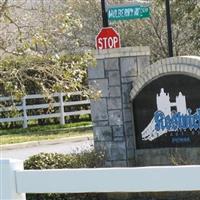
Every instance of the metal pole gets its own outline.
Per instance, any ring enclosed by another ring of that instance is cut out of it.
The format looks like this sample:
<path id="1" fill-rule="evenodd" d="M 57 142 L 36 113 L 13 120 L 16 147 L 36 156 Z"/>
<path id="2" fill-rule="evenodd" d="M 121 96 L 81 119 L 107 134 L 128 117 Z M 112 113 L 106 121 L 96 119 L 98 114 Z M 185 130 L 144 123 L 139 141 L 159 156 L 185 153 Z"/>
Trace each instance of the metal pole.
<path id="1" fill-rule="evenodd" d="M 108 27 L 109 26 L 108 23 L 108 18 L 106 10 L 105 1 L 106 0 L 101 0 L 102 15 L 103 23 L 103 27 Z"/>
<path id="2" fill-rule="evenodd" d="M 168 51 L 169 57 L 173 57 L 173 48 L 172 35 L 171 20 L 170 9 L 170 5 L 169 0 L 165 0 L 166 6 L 166 10 L 167 24 L 168 40 Z"/>

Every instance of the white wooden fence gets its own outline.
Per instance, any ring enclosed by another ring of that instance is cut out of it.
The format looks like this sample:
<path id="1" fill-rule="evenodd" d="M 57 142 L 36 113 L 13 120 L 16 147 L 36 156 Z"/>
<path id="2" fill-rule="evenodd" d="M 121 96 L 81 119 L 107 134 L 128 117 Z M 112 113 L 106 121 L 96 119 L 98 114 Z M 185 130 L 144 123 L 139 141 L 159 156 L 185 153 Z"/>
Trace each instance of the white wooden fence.
<path id="1" fill-rule="evenodd" d="M 62 169 L 40 170 L 23 170 L 23 161 L 15 160 L 0 160 L 1 185 L 0 196 L 0 200 L 25 200 L 25 193 L 96 193 L 106 192 L 104 193 L 117 192 L 148 192 L 181 191 L 200 191 L 200 166 L 173 166 L 126 168 L 107 168 L 85 169 Z"/>
<path id="2" fill-rule="evenodd" d="M 38 115 L 33 115 L 29 116 L 28 114 L 28 110 L 45 109 L 49 108 L 49 104 L 48 103 L 44 104 L 37 104 L 27 105 L 27 100 L 34 99 L 42 99 L 46 98 L 42 95 L 28 95 L 24 97 L 23 97 L 21 106 L 16 106 L 15 109 L 19 110 L 17 111 L 21 111 L 24 113 L 22 115 L 18 117 L 0 118 L 0 123 L 7 122 L 13 122 L 22 121 L 23 123 L 23 128 L 27 128 L 28 126 L 28 122 L 29 120 L 40 119 L 55 118 L 59 118 L 60 120 L 60 124 L 65 124 L 65 117 L 67 116 L 71 116 L 89 114 L 91 113 L 90 109 L 86 110 L 81 110 L 70 112 L 65 112 L 65 107 L 68 106 L 86 105 L 90 105 L 90 101 L 89 100 L 69 101 L 64 101 L 64 97 L 71 95 L 69 96 L 81 95 L 81 92 L 74 92 L 72 93 L 67 93 L 69 94 L 61 93 L 56 93 L 51 96 L 54 97 L 58 97 L 59 101 L 52 103 L 51 102 L 51 107 L 55 108 L 59 108 L 57 113 L 42 114 Z M 0 108 L 0 112 L 5 112 L 10 111 L 14 108 L 10 106 L 11 107 L 6 107 Z M 11 99 L 11 97 L 0 97 L 0 102 L 4 102 L 12 100 Z"/>

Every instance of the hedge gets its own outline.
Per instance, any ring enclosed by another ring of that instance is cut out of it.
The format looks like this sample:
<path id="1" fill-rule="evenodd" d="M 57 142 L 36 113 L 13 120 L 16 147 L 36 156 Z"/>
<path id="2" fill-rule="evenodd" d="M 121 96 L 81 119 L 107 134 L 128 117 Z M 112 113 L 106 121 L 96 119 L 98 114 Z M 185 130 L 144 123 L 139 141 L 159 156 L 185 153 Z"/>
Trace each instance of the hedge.
<path id="1" fill-rule="evenodd" d="M 77 153 L 66 155 L 67 154 L 51 153 L 41 153 L 33 156 L 24 162 L 24 168 L 27 169 L 52 169 L 73 168 L 90 168 L 103 167 L 104 165 L 104 153 L 100 152 L 97 152 L 94 150 L 90 151 L 85 151 L 81 153 Z M 90 194 L 86 193 L 80 194 L 56 194 L 52 193 L 50 194 L 27 194 L 27 200 L 102 200 L 106 199 L 106 195 L 104 194 Z"/>

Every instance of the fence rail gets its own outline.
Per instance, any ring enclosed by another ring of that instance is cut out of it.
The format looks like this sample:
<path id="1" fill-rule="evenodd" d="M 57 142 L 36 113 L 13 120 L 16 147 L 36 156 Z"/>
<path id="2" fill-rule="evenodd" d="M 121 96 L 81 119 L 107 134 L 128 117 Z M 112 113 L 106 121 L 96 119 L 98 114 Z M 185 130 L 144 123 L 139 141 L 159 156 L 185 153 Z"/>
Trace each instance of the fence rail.
<path id="1" fill-rule="evenodd" d="M 79 115 L 90 114 L 91 113 L 90 109 L 86 109 L 73 111 L 65 111 L 65 107 L 76 106 L 90 105 L 90 100 L 86 99 L 87 100 L 66 101 L 64 99 L 65 96 L 70 96 L 70 97 L 78 95 L 80 96 L 83 93 L 79 92 L 75 92 L 71 93 L 58 93 L 52 94 L 52 97 L 57 97 L 58 101 L 50 104 L 46 103 L 39 104 L 34 104 L 28 105 L 27 102 L 29 100 L 39 99 L 43 99 L 46 97 L 43 95 L 38 94 L 34 95 L 28 95 L 22 98 L 22 100 L 21 105 L 17 106 L 14 107 L 17 111 L 21 111 L 23 115 L 16 117 L 14 117 L 0 118 L 0 123 L 11 122 L 17 122 L 22 121 L 23 123 L 23 128 L 27 128 L 28 126 L 28 121 L 31 120 L 45 119 L 54 118 L 59 118 L 60 124 L 64 125 L 65 123 L 65 117 L 68 116 L 74 116 Z M 35 115 L 28 115 L 28 111 L 30 110 L 43 109 L 48 109 L 49 107 L 50 105 L 52 109 L 53 108 L 59 108 L 56 113 L 52 113 Z M 5 112 L 12 111 L 14 106 L 8 106 L 10 107 L 6 107 L 0 108 L 0 113 Z M 0 102 L 4 102 L 13 100 L 12 97 L 0 97 Z"/>
<path id="2" fill-rule="evenodd" d="M 103 192 L 107 193 L 114 192 L 161 192 L 184 191 L 200 191 L 200 166 L 168 166 L 148 167 L 126 168 L 108 168 L 86 169 L 62 169 L 40 170 L 23 170 L 23 161 L 15 160 L 0 160 L 1 175 L 2 183 L 2 188 L 0 196 L 0 200 L 11 199 L 25 200 L 25 193 L 99 193 Z"/>

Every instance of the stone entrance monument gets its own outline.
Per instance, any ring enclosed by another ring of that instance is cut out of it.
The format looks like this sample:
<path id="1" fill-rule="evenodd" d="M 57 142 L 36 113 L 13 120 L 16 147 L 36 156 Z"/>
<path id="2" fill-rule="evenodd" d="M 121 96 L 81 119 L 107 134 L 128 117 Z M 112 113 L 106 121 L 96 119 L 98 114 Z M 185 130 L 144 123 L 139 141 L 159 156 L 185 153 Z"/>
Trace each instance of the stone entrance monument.
<path id="1" fill-rule="evenodd" d="M 106 165 L 112 167 L 138 166 L 157 165 L 167 165 L 171 164 L 171 160 L 174 155 L 179 155 L 183 160 L 187 160 L 194 164 L 199 163 L 200 159 L 200 61 L 200 57 L 175 57 L 161 60 L 151 65 L 150 64 L 150 49 L 147 47 L 127 47 L 129 48 L 111 49 L 96 52 L 97 66 L 88 68 L 88 77 L 90 87 L 100 90 L 102 94 L 100 99 L 96 100 L 91 100 L 91 106 L 92 118 L 94 129 L 94 141 L 96 149 L 105 151 L 106 155 Z"/>

